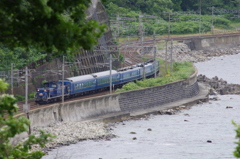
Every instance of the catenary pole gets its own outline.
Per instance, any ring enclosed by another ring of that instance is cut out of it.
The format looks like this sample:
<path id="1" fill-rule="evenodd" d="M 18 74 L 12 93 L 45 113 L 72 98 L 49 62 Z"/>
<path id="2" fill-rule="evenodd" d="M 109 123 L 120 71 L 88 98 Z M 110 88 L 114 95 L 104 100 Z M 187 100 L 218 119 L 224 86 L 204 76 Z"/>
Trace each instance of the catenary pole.
<path id="1" fill-rule="evenodd" d="M 63 56 L 62 70 L 62 103 L 64 103 L 64 66 L 65 60 L 65 56 Z"/>
<path id="2" fill-rule="evenodd" d="M 110 55 L 109 63 L 110 71 L 110 94 L 112 94 L 112 55 L 110 52 L 109 56 Z"/>

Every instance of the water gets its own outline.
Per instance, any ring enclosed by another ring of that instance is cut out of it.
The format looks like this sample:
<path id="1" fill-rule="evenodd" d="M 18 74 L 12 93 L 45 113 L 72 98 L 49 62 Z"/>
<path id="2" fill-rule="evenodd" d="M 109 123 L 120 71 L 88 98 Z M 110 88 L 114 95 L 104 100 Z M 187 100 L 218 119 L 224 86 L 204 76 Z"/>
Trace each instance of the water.
<path id="1" fill-rule="evenodd" d="M 113 128 L 113 133 L 119 136 L 109 141 L 88 141 L 80 142 L 76 144 L 59 148 L 49 153 L 44 159 L 60 158 L 69 159 L 96 159 L 100 158 L 105 159 L 234 159 L 233 154 L 234 149 L 237 145 L 233 143 L 236 141 L 234 127 L 231 122 L 233 120 L 240 124 L 239 112 L 240 112 L 240 95 L 226 95 L 222 96 L 218 95 L 220 100 L 193 106 L 190 110 L 185 110 L 176 115 L 162 115 L 152 116 L 148 119 L 127 121 L 117 124 Z M 216 76 L 220 77 L 226 80 L 230 83 L 234 83 L 239 84 L 240 74 L 237 73 L 240 65 L 239 61 L 240 55 L 233 55 L 229 56 L 215 58 L 208 62 L 199 63 L 195 64 L 199 71 L 199 74 L 203 74 L 210 78 Z M 227 106 L 232 106 L 232 109 L 226 109 Z M 213 143 L 207 143 L 208 139 Z M 136 134 L 132 134 L 129 132 L 136 132 Z M 153 131 L 148 131 L 149 127 Z M 133 137 L 138 138 L 133 141 Z"/>

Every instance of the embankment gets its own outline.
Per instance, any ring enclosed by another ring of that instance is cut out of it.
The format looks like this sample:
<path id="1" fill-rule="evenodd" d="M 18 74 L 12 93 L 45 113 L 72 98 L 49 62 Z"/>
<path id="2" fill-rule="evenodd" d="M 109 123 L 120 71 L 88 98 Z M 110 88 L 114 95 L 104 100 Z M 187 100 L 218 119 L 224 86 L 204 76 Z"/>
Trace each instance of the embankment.
<path id="1" fill-rule="evenodd" d="M 56 122 L 68 122 L 81 121 L 106 115 L 111 115 L 113 120 L 123 120 L 127 119 L 130 115 L 130 113 L 141 109 L 146 109 L 154 107 L 160 107 L 164 104 L 195 96 L 199 93 L 199 87 L 197 81 L 197 70 L 192 76 L 185 80 L 178 81 L 163 85 L 137 90 L 116 94 L 107 95 L 98 97 L 81 100 L 66 102 L 63 104 L 54 104 L 50 106 L 35 110 L 29 111 L 29 118 L 31 122 L 31 127 L 41 127 L 46 126 L 52 124 Z M 115 118 L 119 115 L 119 119 Z"/>

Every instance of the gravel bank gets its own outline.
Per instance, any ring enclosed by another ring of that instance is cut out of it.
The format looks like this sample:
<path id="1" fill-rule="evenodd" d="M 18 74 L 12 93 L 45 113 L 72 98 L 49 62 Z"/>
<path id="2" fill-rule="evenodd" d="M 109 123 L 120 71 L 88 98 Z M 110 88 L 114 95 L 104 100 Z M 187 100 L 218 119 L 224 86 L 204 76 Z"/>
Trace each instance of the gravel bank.
<path id="1" fill-rule="evenodd" d="M 58 122 L 50 125 L 47 127 L 37 128 L 33 128 L 32 134 L 37 135 L 39 135 L 39 130 L 42 130 L 46 132 L 56 136 L 57 137 L 53 139 L 53 141 L 46 144 L 45 148 L 41 149 L 38 145 L 33 146 L 33 150 L 39 150 L 48 151 L 57 147 L 67 145 L 74 144 L 78 142 L 79 141 L 91 139 L 97 140 L 101 139 L 102 140 L 108 140 L 114 137 L 116 137 L 110 133 L 110 130 L 108 126 L 101 122 L 70 122 L 66 123 L 62 122 Z"/>
<path id="2" fill-rule="evenodd" d="M 197 50 L 199 51 L 189 49 L 189 48 L 186 44 L 180 43 L 175 43 L 177 44 L 173 44 L 172 54 L 172 58 L 174 62 L 182 62 L 186 61 L 197 62 L 203 62 L 209 60 L 213 57 L 215 57 L 225 55 L 231 55 L 235 54 L 240 53 L 240 46 L 235 47 L 227 46 L 223 48 L 212 48 L 204 50 Z M 158 57 L 162 59 L 165 59 L 166 53 L 166 49 L 164 49 L 158 51 L 157 56 Z M 168 46 L 167 51 L 168 49 L 168 54 L 167 58 L 169 62 L 170 60 L 170 54 L 171 46 Z"/>

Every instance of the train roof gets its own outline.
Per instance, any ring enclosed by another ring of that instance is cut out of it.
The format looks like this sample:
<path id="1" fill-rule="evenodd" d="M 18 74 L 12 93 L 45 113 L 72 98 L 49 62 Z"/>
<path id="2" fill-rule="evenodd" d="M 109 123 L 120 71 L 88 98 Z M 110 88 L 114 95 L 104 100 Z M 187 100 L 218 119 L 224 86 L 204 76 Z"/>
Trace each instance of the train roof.
<path id="1" fill-rule="evenodd" d="M 102 77 L 103 76 L 110 75 L 110 70 L 107 70 L 109 71 L 105 71 L 91 74 L 95 77 Z M 116 74 L 118 72 L 116 70 L 112 70 L 112 75 Z"/>
<path id="2" fill-rule="evenodd" d="M 86 80 L 90 80 L 95 78 L 91 75 L 81 75 L 83 76 L 79 76 L 67 78 L 65 80 L 73 82 L 76 82 Z"/>
<path id="3" fill-rule="evenodd" d="M 152 64 L 153 63 L 149 63 L 144 66 L 146 67 L 147 66 L 151 66 Z"/>
<path id="4" fill-rule="evenodd" d="M 129 69 L 119 72 L 119 73 L 123 73 L 127 72 L 136 71 L 142 69 L 142 67 L 138 67 Z"/>

